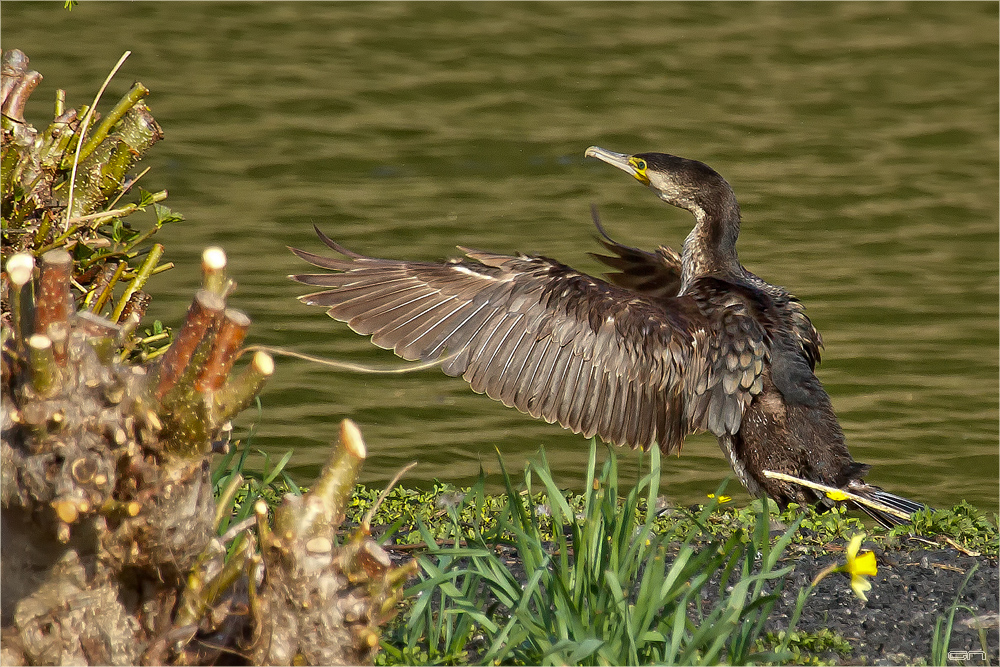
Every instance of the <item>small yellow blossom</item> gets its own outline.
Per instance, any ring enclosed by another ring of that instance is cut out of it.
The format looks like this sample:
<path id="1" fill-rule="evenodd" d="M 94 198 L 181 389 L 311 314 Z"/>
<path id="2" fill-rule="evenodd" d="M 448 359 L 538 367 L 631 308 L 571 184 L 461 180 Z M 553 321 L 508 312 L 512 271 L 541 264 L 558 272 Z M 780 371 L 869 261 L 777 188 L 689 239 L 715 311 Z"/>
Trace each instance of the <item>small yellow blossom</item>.
<path id="1" fill-rule="evenodd" d="M 718 498 L 719 504 L 729 503 L 732 499 L 730 496 L 724 495 L 719 495 Z M 707 495 L 708 499 L 713 499 L 717 496 L 713 493 Z"/>
<path id="2" fill-rule="evenodd" d="M 847 495 L 841 491 L 831 491 L 827 492 L 826 496 L 835 501 L 843 501 L 848 499 Z"/>
<path id="3" fill-rule="evenodd" d="M 856 595 L 863 601 L 868 601 L 865 593 L 871 589 L 873 585 L 864 577 L 877 575 L 877 567 L 875 555 L 872 551 L 867 551 L 860 556 L 857 555 L 865 533 L 858 533 L 852 537 L 847 549 L 847 563 L 839 570 L 851 574 L 851 586 Z"/>
<path id="4" fill-rule="evenodd" d="M 852 537 L 846 549 L 847 562 L 842 565 L 832 565 L 826 568 L 815 577 L 812 583 L 813 587 L 827 575 L 833 572 L 841 572 L 848 573 L 851 578 L 851 587 L 856 596 L 867 603 L 866 592 L 872 589 L 872 585 L 865 577 L 878 575 L 875 554 L 869 550 L 858 556 L 858 552 L 866 533 L 858 533 Z"/>

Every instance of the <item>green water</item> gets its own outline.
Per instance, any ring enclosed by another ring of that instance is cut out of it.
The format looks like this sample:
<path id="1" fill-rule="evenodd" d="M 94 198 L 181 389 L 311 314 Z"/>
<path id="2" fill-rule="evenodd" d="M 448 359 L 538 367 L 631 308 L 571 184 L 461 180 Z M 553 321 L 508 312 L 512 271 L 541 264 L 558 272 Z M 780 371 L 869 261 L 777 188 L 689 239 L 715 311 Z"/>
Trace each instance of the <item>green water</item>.
<path id="1" fill-rule="evenodd" d="M 830 393 L 856 459 L 874 464 L 872 482 L 939 506 L 965 499 L 992 511 L 998 506 L 998 24 L 996 3 L 768 3 L 320 4 L 83 3 L 68 13 L 57 3 L 4 3 L 2 10 L 3 48 L 21 48 L 45 77 L 28 110 L 37 126 L 50 117 L 56 87 L 66 88 L 71 106 L 87 103 L 124 50 L 134 52 L 110 88 L 104 108 L 138 78 L 154 92 L 148 102 L 167 135 L 146 162 L 145 188 L 170 190 L 169 204 L 189 219 L 159 235 L 179 269 L 155 278 L 153 315 L 176 325 L 199 281 L 198 256 L 207 243 L 225 246 L 239 290 L 231 301 L 254 319 L 251 342 L 366 363 L 395 364 L 395 357 L 294 299 L 305 291 L 284 277 L 305 268 L 284 246 L 320 250 L 313 223 L 351 249 L 385 257 L 440 259 L 456 255 L 455 244 L 498 251 L 535 251 L 596 273 L 588 206 L 596 202 L 612 235 L 635 246 L 679 245 L 693 222 L 609 166 L 582 157 L 591 143 L 626 152 L 658 150 L 707 161 L 731 182 L 744 208 L 740 258 L 751 271 L 798 294 L 827 343 L 819 375 Z M 587 446 L 581 438 L 503 407 L 434 370 L 403 376 L 360 377 L 281 358 L 267 392 L 255 442 L 274 454 L 295 448 L 296 473 L 304 482 L 314 475 L 343 416 L 361 424 L 371 452 L 362 480 L 378 485 L 411 459 L 421 462 L 408 478 L 469 483 L 482 465 L 495 474 L 497 446 L 515 471 L 541 444 L 565 486 L 582 484 Z M 729 471 L 713 438 L 691 437 L 680 458 L 667 461 L 666 492 L 683 504 L 702 500 Z M 638 456 L 623 452 L 626 475 L 635 473 Z"/>

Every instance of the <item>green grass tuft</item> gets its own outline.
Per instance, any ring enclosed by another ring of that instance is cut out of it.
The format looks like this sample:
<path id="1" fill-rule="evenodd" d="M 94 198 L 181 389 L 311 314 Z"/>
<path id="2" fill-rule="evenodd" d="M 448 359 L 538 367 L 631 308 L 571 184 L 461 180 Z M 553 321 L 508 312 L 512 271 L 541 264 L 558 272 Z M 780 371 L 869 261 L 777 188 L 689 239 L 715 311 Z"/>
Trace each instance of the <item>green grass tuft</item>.
<path id="1" fill-rule="evenodd" d="M 432 532 L 422 520 L 416 521 L 423 540 L 431 547 L 420 559 L 423 580 L 407 592 L 416 598 L 408 617 L 386 642 L 386 661 L 413 664 L 455 664 L 472 661 L 491 664 L 715 664 L 724 659 L 733 664 L 788 659 L 788 641 L 772 642 L 768 652 L 762 652 L 763 626 L 778 597 L 787 568 L 776 566 L 797 528 L 797 520 L 772 542 L 766 506 L 762 504 L 751 531 L 739 527 L 720 538 L 708 527 L 719 508 L 714 501 L 693 515 L 680 529 L 660 530 L 656 508 L 660 475 L 659 451 L 652 451 L 650 469 L 625 496 L 619 494 L 616 454 L 612 449 L 599 475 L 596 470 L 596 442 L 592 442 L 587 477 L 587 491 L 574 506 L 554 482 L 543 454 L 526 468 L 522 492 L 504 469 L 506 503 L 490 522 L 484 477 L 459 500 L 445 506 L 444 536 Z M 709 588 L 717 588 L 716 602 L 709 604 Z"/>

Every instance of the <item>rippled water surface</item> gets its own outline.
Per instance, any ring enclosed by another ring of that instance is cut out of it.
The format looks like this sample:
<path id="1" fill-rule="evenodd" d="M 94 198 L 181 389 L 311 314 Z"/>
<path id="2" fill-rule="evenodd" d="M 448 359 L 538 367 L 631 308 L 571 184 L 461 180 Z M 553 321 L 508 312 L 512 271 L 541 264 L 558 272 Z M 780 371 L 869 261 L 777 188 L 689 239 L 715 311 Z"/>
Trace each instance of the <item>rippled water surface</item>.
<path id="1" fill-rule="evenodd" d="M 380 256 L 434 260 L 456 255 L 455 244 L 506 252 L 520 249 L 556 257 L 584 271 L 597 272 L 588 206 L 596 202 L 612 235 L 635 246 L 679 245 L 693 223 L 687 213 L 667 207 L 621 172 L 582 156 L 591 143 L 626 152 L 663 151 L 707 161 L 731 182 L 744 208 L 740 255 L 747 268 L 799 295 L 827 344 L 819 374 L 832 397 L 855 458 L 876 465 L 871 481 L 933 504 L 949 505 L 963 499 L 996 511 L 998 483 L 998 28 L 996 3 L 760 3 L 322 4 L 83 3 L 68 13 L 57 3 L 3 3 L 3 47 L 23 49 L 45 78 L 28 111 L 37 126 L 50 117 L 55 87 L 66 88 L 71 105 L 87 104 L 122 51 L 134 53 L 109 89 L 109 101 L 138 79 L 153 91 L 149 104 L 167 134 L 147 161 L 146 189 L 170 189 L 169 204 L 189 219 L 159 235 L 179 269 L 155 278 L 153 315 L 177 324 L 199 280 L 198 255 L 210 242 L 225 246 L 239 290 L 231 301 L 253 317 L 252 341 L 352 361 L 392 365 L 396 358 L 294 298 L 305 291 L 284 277 L 305 268 L 284 246 L 320 250 L 313 223 L 351 249 Z M 273 453 L 295 448 L 296 473 L 305 481 L 315 474 L 342 416 L 360 422 L 372 453 L 362 481 L 381 485 L 406 461 L 422 462 L 409 478 L 470 483 L 482 465 L 495 474 L 497 446 L 514 470 L 541 445 L 565 486 L 581 485 L 587 448 L 582 438 L 508 410 L 434 370 L 403 376 L 361 377 L 281 358 L 267 391 L 255 442 Z M 681 458 L 668 460 L 664 481 L 677 502 L 698 502 L 729 472 L 713 437 L 689 438 Z M 638 456 L 623 452 L 629 476 Z"/>

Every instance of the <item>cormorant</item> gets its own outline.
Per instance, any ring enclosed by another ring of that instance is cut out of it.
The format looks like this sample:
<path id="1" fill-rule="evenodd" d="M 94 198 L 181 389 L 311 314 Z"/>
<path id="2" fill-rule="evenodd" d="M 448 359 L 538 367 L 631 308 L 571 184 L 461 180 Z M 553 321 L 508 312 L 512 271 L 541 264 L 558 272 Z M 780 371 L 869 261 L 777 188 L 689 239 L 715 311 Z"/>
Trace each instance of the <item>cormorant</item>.
<path id="1" fill-rule="evenodd" d="M 329 258 L 290 248 L 301 259 L 335 273 L 291 275 L 295 281 L 328 289 L 300 297 L 304 303 L 326 307 L 329 315 L 407 360 L 442 360 L 447 375 L 463 377 L 476 390 L 534 417 L 619 445 L 677 451 L 688 433 L 712 431 L 737 476 L 753 496 L 768 495 L 782 506 L 843 499 L 763 474 L 766 469 L 834 487 L 908 514 L 924 507 L 862 481 L 870 466 L 852 460 L 829 398 L 813 371 L 823 342 L 798 301 L 784 289 L 765 282 L 739 264 L 736 248 L 741 212 L 730 184 L 705 163 L 662 153 L 620 154 L 594 146 L 585 152 L 626 172 L 670 204 L 690 211 L 697 220 L 679 255 L 666 246 L 650 253 L 616 243 L 598 226 L 602 244 L 616 256 L 594 256 L 622 272 L 607 274 L 609 282 L 577 272 L 550 258 L 519 254 L 512 256 L 461 248 L 468 258 L 436 263 L 371 258 L 346 250 L 316 229 L 321 240 L 342 256 Z M 859 504 L 883 525 L 902 524 L 902 518 Z"/>

